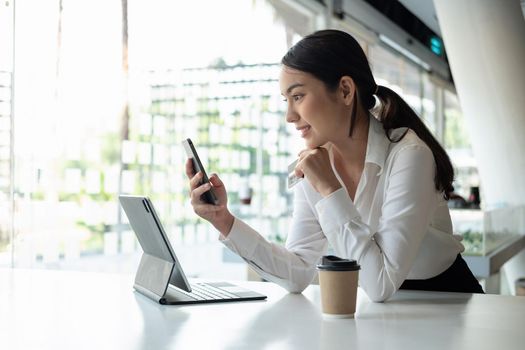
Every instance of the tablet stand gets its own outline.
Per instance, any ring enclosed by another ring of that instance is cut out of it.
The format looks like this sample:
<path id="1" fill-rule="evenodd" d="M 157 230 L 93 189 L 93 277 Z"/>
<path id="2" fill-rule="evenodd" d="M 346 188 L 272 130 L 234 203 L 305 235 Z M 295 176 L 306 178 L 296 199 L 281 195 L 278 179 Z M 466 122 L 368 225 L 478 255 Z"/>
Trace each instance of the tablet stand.
<path id="1" fill-rule="evenodd" d="M 143 253 L 136 275 L 135 280 L 134 288 L 138 291 L 156 301 L 159 302 L 163 299 L 171 279 L 175 263 L 163 260 L 147 253 Z"/>

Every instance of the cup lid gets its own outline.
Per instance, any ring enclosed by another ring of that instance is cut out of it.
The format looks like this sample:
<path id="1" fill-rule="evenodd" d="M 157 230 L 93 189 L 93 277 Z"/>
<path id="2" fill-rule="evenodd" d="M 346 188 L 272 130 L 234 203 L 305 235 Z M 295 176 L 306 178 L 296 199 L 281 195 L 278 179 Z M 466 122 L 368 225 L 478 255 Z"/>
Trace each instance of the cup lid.
<path id="1" fill-rule="evenodd" d="M 360 269 L 360 265 L 358 264 L 356 260 L 343 259 L 333 255 L 322 256 L 321 264 L 317 264 L 317 269 L 321 270 L 332 271 L 355 271 Z"/>

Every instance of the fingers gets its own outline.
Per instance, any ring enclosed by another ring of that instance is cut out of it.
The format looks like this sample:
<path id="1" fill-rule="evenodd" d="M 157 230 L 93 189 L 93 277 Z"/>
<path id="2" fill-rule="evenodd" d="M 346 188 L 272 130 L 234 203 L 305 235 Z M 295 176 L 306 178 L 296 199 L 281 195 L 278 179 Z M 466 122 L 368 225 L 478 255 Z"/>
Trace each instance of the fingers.
<path id="1" fill-rule="evenodd" d="M 302 170 L 296 168 L 294 171 L 295 176 L 300 178 L 304 177 L 304 172 L 303 174 Z"/>
<path id="2" fill-rule="evenodd" d="M 206 183 L 193 189 L 190 194 L 192 204 L 202 203 L 201 202 L 201 196 L 211 188 L 211 184 L 210 183 Z"/>
<path id="3" fill-rule="evenodd" d="M 309 157 L 314 156 L 319 152 L 317 148 L 315 149 L 306 149 L 299 152 L 298 157 L 299 155 L 299 160 L 297 164 L 296 165 L 296 173 L 297 177 L 299 174 L 297 173 L 298 169 L 299 171 L 304 167 L 305 163 L 304 163 Z"/>
<path id="4" fill-rule="evenodd" d="M 224 186 L 223 182 L 220 179 L 217 174 L 213 173 L 209 178 L 210 182 L 212 183 L 213 187 L 219 187 Z"/>
<path id="5" fill-rule="evenodd" d="M 187 177 L 190 179 L 190 190 L 193 190 L 199 186 L 203 176 L 202 172 L 194 173 L 193 162 L 189 157 L 186 162 L 185 169 Z M 209 181 L 212 183 L 213 187 L 219 187 L 224 185 L 222 181 L 218 176 L 218 175 L 214 173 L 209 177 Z"/>
<path id="6" fill-rule="evenodd" d="M 298 161 L 295 167 L 294 172 L 295 176 L 300 177 L 304 177 L 304 174 L 302 170 L 303 168 L 303 160 L 307 157 L 311 150 L 307 149 L 300 151 L 298 155 L 299 157 Z"/>
<path id="7" fill-rule="evenodd" d="M 190 201 L 195 213 L 201 217 L 206 218 L 211 216 L 209 215 L 224 209 L 226 205 L 213 205 L 206 203 L 201 199 L 202 195 L 213 187 L 217 187 L 224 186 L 223 182 L 219 178 L 215 173 L 209 179 L 210 182 L 202 184 L 201 183 L 203 176 L 202 172 L 195 173 L 192 160 L 188 158 L 185 165 L 185 172 L 190 181 Z"/>
<path id="8" fill-rule="evenodd" d="M 309 149 L 304 149 L 306 150 L 301 150 L 298 154 L 299 160 L 305 159 L 303 158 L 305 157 L 312 151 Z"/>
<path id="9" fill-rule="evenodd" d="M 210 183 L 206 183 L 194 189 L 191 193 L 191 203 L 193 207 L 194 212 L 199 216 L 204 217 L 207 215 L 224 209 L 224 205 L 213 205 L 205 203 L 201 199 L 202 194 L 209 190 L 212 187 Z"/>
<path id="10" fill-rule="evenodd" d="M 203 174 L 200 172 L 198 172 L 195 176 L 191 177 L 189 183 L 190 181 L 190 191 L 192 191 L 198 187 L 201 186 L 201 182 L 203 177 Z"/>
<path id="11" fill-rule="evenodd" d="M 323 147 L 320 146 L 313 149 L 307 149 L 301 150 L 298 154 L 299 159 L 301 160 L 305 158 L 310 155 L 321 154 L 322 154 L 328 151 Z"/>
<path id="12" fill-rule="evenodd" d="M 195 174 L 193 164 L 193 162 L 191 158 L 188 158 L 186 161 L 185 167 L 185 171 L 188 178 L 191 179 Z"/>
<path id="13" fill-rule="evenodd" d="M 189 179 L 190 187 L 190 195 L 191 203 L 194 207 L 202 202 L 200 198 L 202 194 L 209 190 L 212 186 L 208 183 L 200 185 L 203 176 L 202 172 L 194 173 L 193 163 L 191 159 L 187 159 L 186 164 L 186 174 Z M 197 211 L 194 209 L 196 213 Z"/>
<path id="14" fill-rule="evenodd" d="M 300 157 L 296 164 L 294 170 L 294 175 L 297 177 L 304 177 L 304 174 L 302 170 L 303 168 L 303 161 Z"/>
<path id="15" fill-rule="evenodd" d="M 299 160 L 296 165 L 294 172 L 295 176 L 300 177 L 305 177 L 305 169 L 306 171 L 313 166 L 318 167 L 329 159 L 328 150 L 325 148 L 320 146 L 313 149 L 305 149 L 299 152 Z M 317 164 L 316 166 L 313 164 Z"/>
<path id="16" fill-rule="evenodd" d="M 185 171 L 187 176 L 190 180 L 190 191 L 192 191 L 199 186 L 200 183 L 202 179 L 203 175 L 201 172 L 195 173 L 194 167 L 193 166 L 193 162 L 191 158 L 188 158 L 185 165 Z"/>

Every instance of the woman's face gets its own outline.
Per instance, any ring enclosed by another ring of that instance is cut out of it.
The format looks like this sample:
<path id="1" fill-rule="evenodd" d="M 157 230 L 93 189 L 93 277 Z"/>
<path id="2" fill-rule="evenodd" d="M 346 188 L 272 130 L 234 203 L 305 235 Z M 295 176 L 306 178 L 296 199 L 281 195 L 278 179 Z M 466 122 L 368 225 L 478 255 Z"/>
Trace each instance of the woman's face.
<path id="1" fill-rule="evenodd" d="M 343 97 L 343 92 L 340 87 L 334 92 L 329 91 L 323 82 L 312 75 L 283 65 L 280 76 L 280 85 L 281 93 L 285 98 L 287 105 L 286 121 L 290 123 L 293 123 L 301 137 L 304 138 L 306 147 L 312 149 L 316 148 L 341 137 L 348 137 L 348 133 L 350 121 L 350 110 L 348 104 Z"/>

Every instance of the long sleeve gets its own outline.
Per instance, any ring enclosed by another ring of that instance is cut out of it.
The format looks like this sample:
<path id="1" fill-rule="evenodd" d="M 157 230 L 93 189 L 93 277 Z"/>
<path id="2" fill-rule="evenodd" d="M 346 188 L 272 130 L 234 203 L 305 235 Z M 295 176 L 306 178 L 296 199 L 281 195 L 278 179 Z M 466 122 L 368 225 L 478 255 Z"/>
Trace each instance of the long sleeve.
<path id="1" fill-rule="evenodd" d="M 382 301 L 390 297 L 399 287 L 406 278 L 413 265 L 437 204 L 437 193 L 434 186 L 435 166 L 434 158 L 428 147 L 420 145 L 409 145 L 398 150 L 394 155 L 390 166 L 386 168 L 384 198 L 377 228 L 373 229 L 365 223 L 345 189 L 341 189 L 322 199 L 315 205 L 322 229 L 337 255 L 358 260 L 361 266 L 359 283 L 373 301 Z"/>
<path id="2" fill-rule="evenodd" d="M 236 218 L 230 232 L 226 238 L 222 237 L 221 241 L 229 248 L 240 256 L 265 279 L 276 283 L 291 292 L 298 293 L 303 291 L 311 282 L 316 272 L 315 265 L 326 251 L 328 243 L 314 214 L 311 206 L 307 201 L 301 186 L 296 186 L 294 196 L 294 210 L 290 228 L 285 246 L 269 242 L 255 230 L 242 221 Z"/>

